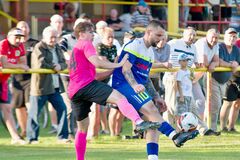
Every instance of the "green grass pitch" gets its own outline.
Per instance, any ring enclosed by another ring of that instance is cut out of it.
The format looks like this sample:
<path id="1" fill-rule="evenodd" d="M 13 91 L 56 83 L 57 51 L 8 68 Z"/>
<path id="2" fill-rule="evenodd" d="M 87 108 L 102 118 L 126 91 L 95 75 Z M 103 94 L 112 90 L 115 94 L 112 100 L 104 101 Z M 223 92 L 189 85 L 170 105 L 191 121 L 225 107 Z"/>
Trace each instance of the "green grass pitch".
<path id="1" fill-rule="evenodd" d="M 232 134 L 228 133 L 224 133 L 218 137 L 210 136 L 212 137 L 205 137 L 199 136 L 195 139 L 187 142 L 182 148 L 176 148 L 172 142 L 166 137 L 161 134 L 159 142 L 160 144 L 159 159 L 164 160 L 236 160 L 240 159 L 240 133 L 236 133 Z M 8 133 L 0 122 L 0 160 L 75 160 L 74 144 L 56 144 L 56 137 L 47 133 L 49 129 L 40 129 L 40 144 L 22 146 L 16 145 L 10 145 L 10 138 Z M 87 147 L 86 160 L 147 160 L 145 144 L 145 140 L 127 140 L 115 139 L 108 136 L 100 136 L 99 138 L 88 142 Z M 124 124 L 123 134 L 130 134 L 131 130 L 131 125 L 129 121 L 125 121 Z M 240 131 L 240 126 L 238 125 L 236 129 Z"/>

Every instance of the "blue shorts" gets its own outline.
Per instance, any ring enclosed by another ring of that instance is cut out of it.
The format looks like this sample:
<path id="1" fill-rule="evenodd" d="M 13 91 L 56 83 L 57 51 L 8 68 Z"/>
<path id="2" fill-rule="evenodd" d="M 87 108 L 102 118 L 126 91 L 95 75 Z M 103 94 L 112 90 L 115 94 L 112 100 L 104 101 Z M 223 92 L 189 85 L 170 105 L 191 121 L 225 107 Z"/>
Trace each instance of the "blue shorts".
<path id="1" fill-rule="evenodd" d="M 129 84 L 125 84 L 120 86 L 114 89 L 116 89 L 117 90 L 126 97 L 129 102 L 130 103 L 131 103 L 136 110 L 139 111 L 143 105 L 150 101 L 152 101 L 152 97 L 145 91 L 140 93 L 136 93 L 133 89 Z"/>

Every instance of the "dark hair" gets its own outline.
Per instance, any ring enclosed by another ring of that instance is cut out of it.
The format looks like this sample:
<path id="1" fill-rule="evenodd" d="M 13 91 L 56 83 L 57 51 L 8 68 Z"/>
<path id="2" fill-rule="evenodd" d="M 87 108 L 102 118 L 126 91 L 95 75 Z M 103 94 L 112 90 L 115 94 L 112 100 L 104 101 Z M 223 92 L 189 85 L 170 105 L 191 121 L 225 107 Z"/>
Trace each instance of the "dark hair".
<path id="1" fill-rule="evenodd" d="M 164 29 L 164 27 L 160 21 L 158 20 L 154 20 L 150 21 L 150 22 L 147 27 L 147 29 L 150 28 L 155 28 L 162 27 L 160 28 Z"/>
<path id="2" fill-rule="evenodd" d="M 77 24 L 75 28 L 75 31 L 78 32 L 84 32 L 88 31 L 92 29 L 94 29 L 94 25 L 92 23 L 88 22 L 82 22 L 78 24 Z"/>

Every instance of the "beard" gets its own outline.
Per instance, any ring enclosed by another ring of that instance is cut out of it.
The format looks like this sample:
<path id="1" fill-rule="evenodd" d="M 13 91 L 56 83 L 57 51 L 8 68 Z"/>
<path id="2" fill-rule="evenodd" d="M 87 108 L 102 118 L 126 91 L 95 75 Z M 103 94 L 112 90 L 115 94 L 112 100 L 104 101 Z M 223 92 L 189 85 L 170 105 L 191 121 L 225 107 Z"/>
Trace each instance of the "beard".
<path id="1" fill-rule="evenodd" d="M 157 47 L 157 43 L 155 42 L 151 42 L 151 46 L 153 47 Z"/>

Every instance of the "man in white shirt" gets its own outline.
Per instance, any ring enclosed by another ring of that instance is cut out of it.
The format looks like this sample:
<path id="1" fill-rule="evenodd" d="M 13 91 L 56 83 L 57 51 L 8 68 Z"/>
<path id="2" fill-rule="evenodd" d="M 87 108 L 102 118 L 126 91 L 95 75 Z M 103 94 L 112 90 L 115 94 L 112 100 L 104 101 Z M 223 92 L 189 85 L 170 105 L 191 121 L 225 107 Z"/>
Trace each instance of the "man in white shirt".
<path id="1" fill-rule="evenodd" d="M 200 63 L 204 64 L 204 66 L 208 68 L 208 71 L 213 72 L 215 67 L 219 65 L 219 47 L 217 43 L 218 41 L 219 36 L 219 32 L 215 29 L 209 29 L 207 33 L 206 37 L 199 39 L 195 44 L 195 45 L 197 49 L 197 59 L 198 59 Z M 204 115 L 205 103 L 205 98 L 201 90 L 195 89 L 199 92 L 195 92 L 193 93 L 196 101 L 196 105 L 199 113 L 200 118 L 203 120 Z M 202 77 L 204 73 L 199 73 L 196 80 L 193 82 L 195 88 L 201 88 L 198 82 L 198 80 Z"/>
<path id="2" fill-rule="evenodd" d="M 204 67 L 207 67 L 209 72 L 213 72 L 215 67 L 219 66 L 219 48 L 218 44 L 219 32 L 215 29 L 211 28 L 213 29 L 209 29 L 206 35 L 206 37 L 199 39 L 195 44 L 197 51 L 197 59 L 198 59 L 200 63 L 202 63 Z M 198 72 L 194 81 L 193 82 L 193 93 L 196 103 L 197 110 L 199 114 L 199 116 L 203 121 L 204 117 L 205 103 L 205 98 L 200 85 L 198 81 L 203 75 L 205 73 Z M 216 135 L 216 136 L 220 135 L 220 132 L 213 131 L 212 129 L 209 129 L 209 131 L 205 132 L 204 135 Z M 216 99 L 212 98 L 212 103 L 214 104 L 216 103 Z M 212 109 L 216 110 L 218 109 L 213 107 Z M 204 90 L 206 90 L 206 89 L 204 86 Z M 216 106 L 218 105 L 214 105 L 212 106 Z M 207 93 L 206 91 L 204 92 Z"/>

